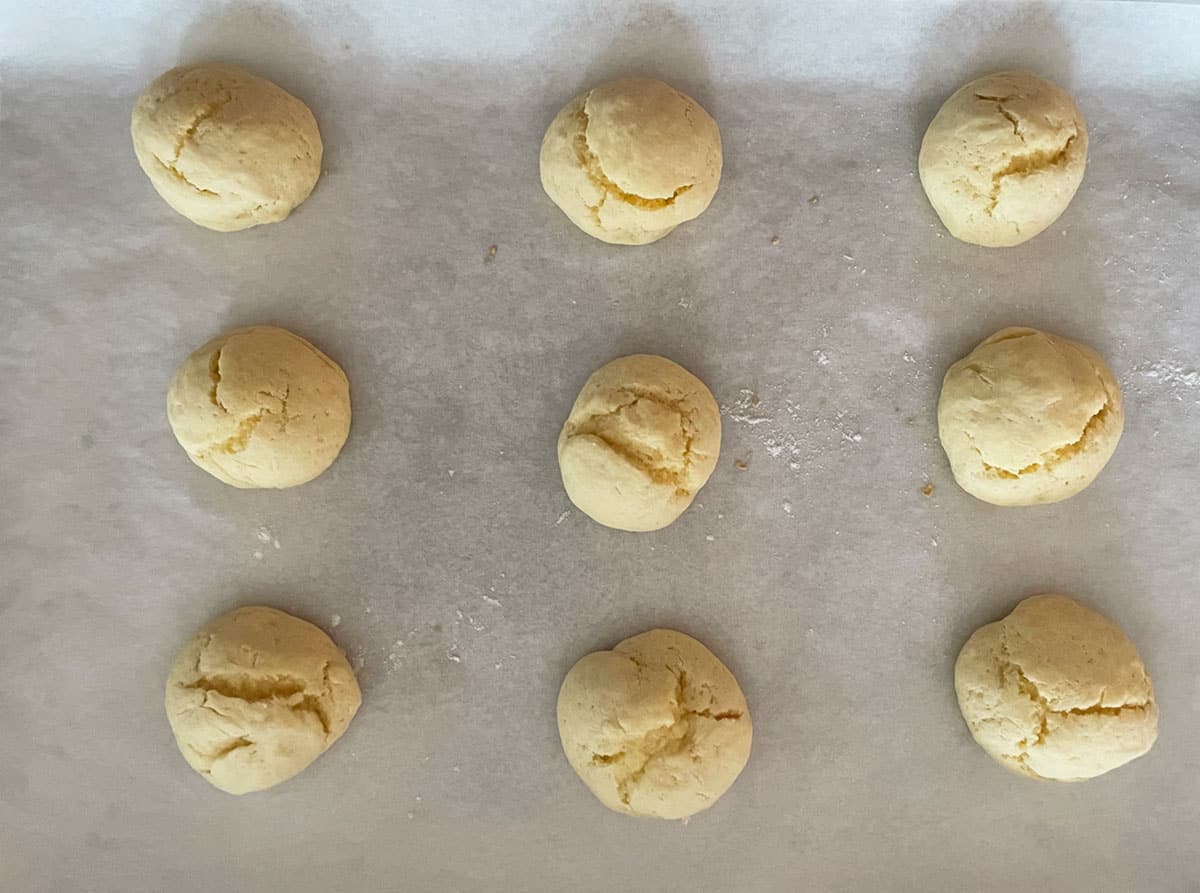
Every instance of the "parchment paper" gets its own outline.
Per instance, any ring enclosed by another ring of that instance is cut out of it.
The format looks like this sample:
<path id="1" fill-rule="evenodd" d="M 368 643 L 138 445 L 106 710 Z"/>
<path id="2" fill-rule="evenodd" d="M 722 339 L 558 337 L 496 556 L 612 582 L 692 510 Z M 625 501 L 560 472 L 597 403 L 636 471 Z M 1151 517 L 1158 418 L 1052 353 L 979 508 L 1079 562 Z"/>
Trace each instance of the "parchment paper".
<path id="1" fill-rule="evenodd" d="M 0 21 L 0 888 L 9 891 L 1196 890 L 1200 885 L 1200 663 L 1197 577 L 1200 310 L 1194 281 L 1200 217 L 1200 7 L 1156 4 L 558 3 L 33 3 L 6 0 Z M 1023 595 L 1067 590 L 1120 622 L 1146 657 L 1162 708 L 1161 738 L 1150 755 L 1087 785 L 1038 784 L 1007 774 L 971 742 L 952 695 L 952 661 L 971 630 L 1008 612 Z M 601 808 L 562 759 L 553 712 L 560 678 L 578 657 L 658 624 L 704 640 L 739 676 L 755 718 L 754 752 L 743 776 L 717 806 L 686 824 L 631 820 Z M 208 618 L 247 601 L 269 603 L 321 624 L 357 664 L 366 701 L 345 738 L 297 779 L 263 794 L 234 799 L 209 787 L 177 754 L 160 700 L 173 652 Z M 1127 429 L 1114 460 L 1086 494 L 1052 507 L 1006 511 L 976 501 L 955 487 L 936 437 L 934 407 L 943 369 L 991 331 L 1011 323 L 1041 327 L 1092 343 L 1110 360 L 1126 391 Z M 313 196 L 285 223 L 231 235 L 205 232 L 168 209 L 136 166 L 127 131 L 132 99 L 162 69 L 207 57 L 244 63 L 308 101 L 326 138 L 325 172 Z M 711 210 L 651 248 L 614 249 L 577 232 L 539 189 L 536 154 L 546 123 L 576 91 L 630 71 L 660 76 L 697 97 L 721 125 L 727 166 Z M 165 424 L 165 383 L 185 354 L 222 329 L 262 321 L 295 329 L 340 361 L 352 382 L 354 426 L 342 458 L 314 484 L 282 492 L 232 490 L 190 464 Z M 1070 209 L 1052 229 L 1016 250 L 985 250 L 955 242 L 939 225 L 914 174 L 920 134 L 941 101 L 968 77 L 1014 65 L 1032 67 L 1070 89 L 1090 122 L 1089 171 Z M 580 385 L 597 365 L 631 351 L 661 352 L 702 376 L 726 410 L 722 462 L 695 506 L 672 528 L 642 536 L 608 531 L 571 508 L 558 479 L 553 442 Z"/>

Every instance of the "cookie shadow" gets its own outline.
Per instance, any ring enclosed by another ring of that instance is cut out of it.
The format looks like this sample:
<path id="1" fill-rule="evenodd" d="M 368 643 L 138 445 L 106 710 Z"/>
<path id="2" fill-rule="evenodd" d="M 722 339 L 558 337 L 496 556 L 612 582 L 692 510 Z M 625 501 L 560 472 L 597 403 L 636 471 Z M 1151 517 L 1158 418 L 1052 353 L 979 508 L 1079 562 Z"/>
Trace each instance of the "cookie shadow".
<path id="1" fill-rule="evenodd" d="M 324 145 L 323 174 L 337 170 L 347 124 L 336 110 L 353 105 L 349 91 L 355 83 L 380 83 L 382 54 L 373 50 L 368 24 L 349 7 L 339 8 L 336 22 L 323 23 L 315 13 L 304 17 L 295 9 L 269 1 L 243 0 L 228 4 L 208 1 L 199 7 L 179 44 L 177 65 L 214 61 L 236 64 L 275 83 L 307 104 L 317 119 Z M 331 55 L 339 57 L 339 65 L 329 65 Z"/>
<path id="2" fill-rule="evenodd" d="M 916 86 L 911 102 L 910 128 L 914 159 L 926 127 L 943 102 L 962 84 L 991 72 L 1009 69 L 1027 69 L 1062 86 L 1070 92 L 1070 81 L 1073 69 L 1074 49 L 1056 10 L 1038 3 L 1020 3 L 1003 6 L 962 5 L 954 8 L 926 31 L 921 43 L 929 49 L 919 58 L 911 80 Z"/>
<path id="3" fill-rule="evenodd" d="M 621 27 L 619 34 L 584 65 L 573 69 L 567 81 L 570 87 L 562 92 L 546 96 L 545 116 L 547 123 L 562 106 L 574 96 L 599 84 L 624 77 L 640 76 L 657 78 L 692 96 L 716 117 L 716 112 L 712 106 L 713 94 L 709 87 L 711 70 L 701 31 L 684 15 L 677 10 L 665 6 L 649 5 L 632 12 Z M 545 31 L 547 38 L 563 29 L 579 27 L 577 21 L 563 16 Z"/>

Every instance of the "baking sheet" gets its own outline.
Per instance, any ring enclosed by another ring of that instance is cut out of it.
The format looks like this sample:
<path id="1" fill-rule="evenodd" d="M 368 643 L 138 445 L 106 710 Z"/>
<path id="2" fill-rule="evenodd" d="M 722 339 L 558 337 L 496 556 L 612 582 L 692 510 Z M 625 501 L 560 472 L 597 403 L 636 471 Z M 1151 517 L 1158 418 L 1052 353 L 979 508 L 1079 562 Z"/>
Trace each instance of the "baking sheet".
<path id="1" fill-rule="evenodd" d="M 11 891 L 404 890 L 1196 890 L 1195 833 L 1200 821 L 1200 603 L 1196 591 L 1200 417 L 1195 256 L 1200 225 L 1200 7 L 1150 4 L 1008 5 L 613 3 L 28 4 L 9 1 L 0 14 L 0 680 L 0 888 Z M 1148 659 L 1162 709 L 1161 738 L 1149 756 L 1087 785 L 1040 785 L 1009 776 L 970 741 L 951 692 L 952 660 L 967 635 L 1029 593 L 1068 590 L 1118 620 Z M 577 657 L 657 624 L 699 636 L 737 673 L 752 706 L 756 737 L 749 767 L 718 806 L 685 824 L 631 820 L 603 810 L 562 759 L 553 718 L 557 684 Z M 299 778 L 261 795 L 233 799 L 207 786 L 177 754 L 161 706 L 162 682 L 175 649 L 206 619 L 244 602 L 268 602 L 327 629 L 358 666 L 365 704 L 344 739 Z M 943 369 L 993 329 L 1033 324 L 1092 343 L 1110 360 L 1126 391 L 1127 429 L 1115 459 L 1087 493 L 1057 506 L 1011 511 L 980 504 L 955 487 L 936 439 L 934 407 Z M 158 199 L 137 167 L 126 130 L 133 97 L 164 68 L 209 57 L 245 63 L 308 101 L 326 137 L 325 172 L 314 194 L 286 223 L 226 236 L 191 226 Z M 577 232 L 539 190 L 536 153 L 545 124 L 572 94 L 628 71 L 657 75 L 697 96 L 721 125 L 727 166 L 710 211 L 651 248 L 612 249 Z M 178 361 L 221 329 L 262 321 L 306 335 L 345 366 L 352 385 L 354 428 L 340 460 L 314 484 L 283 492 L 233 491 L 191 466 L 165 424 L 164 387 Z M 969 76 L 1026 65 L 1069 87 L 1090 122 L 1089 171 L 1073 204 L 1053 229 L 1018 249 L 996 252 L 956 243 L 941 229 L 914 176 L 918 139 L 939 102 Z M 667 354 L 704 378 L 725 410 L 722 462 L 692 509 L 668 530 L 639 536 L 602 529 L 571 508 L 558 480 L 553 442 L 580 385 L 597 365 L 632 350 Z"/>

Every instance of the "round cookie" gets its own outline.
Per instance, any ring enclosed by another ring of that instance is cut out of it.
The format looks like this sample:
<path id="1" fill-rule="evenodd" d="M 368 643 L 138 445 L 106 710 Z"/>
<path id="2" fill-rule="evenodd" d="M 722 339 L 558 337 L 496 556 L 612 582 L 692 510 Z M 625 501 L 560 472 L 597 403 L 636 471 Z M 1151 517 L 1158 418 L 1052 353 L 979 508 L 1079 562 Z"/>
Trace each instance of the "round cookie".
<path id="1" fill-rule="evenodd" d="M 156 190 L 173 209 L 199 225 L 218 231 L 233 231 L 282 220 L 311 193 L 320 174 L 323 148 L 317 124 L 308 106 L 273 83 L 230 64 L 204 63 L 172 69 L 155 80 L 137 100 L 132 113 L 131 134 L 137 160 Z"/>
<path id="2" fill-rule="evenodd" d="M 1156 740 L 1158 713 L 1150 678 L 1137 651 L 1121 629 L 1109 619 L 1064 595 L 1050 594 L 1025 599 L 1003 620 L 980 627 L 968 640 L 955 663 L 955 688 L 961 712 L 977 744 L 1006 768 L 1029 777 L 1067 782 L 1085 780 L 1108 772 L 1148 752 Z"/>
<path id="3" fill-rule="evenodd" d="M 721 433 L 720 410 L 705 384 L 681 366 L 655 355 L 633 355 L 615 359 L 592 374 L 584 385 L 564 425 L 558 441 L 558 458 L 563 484 L 572 503 L 599 524 L 624 531 L 651 531 L 667 526 L 683 513 L 712 474 L 719 456 Z"/>
<path id="4" fill-rule="evenodd" d="M 1124 427 L 1122 393 L 1110 368 L 1094 350 L 1083 344 L 1029 328 L 1011 327 L 995 333 L 947 371 L 938 404 L 938 434 L 958 484 L 971 495 L 995 505 L 1016 506 L 1056 502 L 1077 494 L 1091 483 L 1113 455 Z"/>
<path id="5" fill-rule="evenodd" d="M 166 681 L 165 705 L 168 719 L 180 750 L 189 765 L 216 787 L 231 794 L 243 794 L 275 786 L 301 772 L 341 737 L 361 704 L 361 692 L 347 659 L 326 634 L 312 624 L 270 607 L 242 607 L 218 618 L 199 631 L 178 653 Z"/>
<path id="6" fill-rule="evenodd" d="M 608 808 L 625 814 L 679 820 L 711 807 L 735 781 L 750 757 L 752 725 L 745 697 L 730 671 L 700 642 L 675 630 L 655 629 L 622 641 L 612 650 L 589 653 L 573 666 L 562 683 L 557 704 L 558 726 L 566 760 L 598 799 Z"/>
<path id="7" fill-rule="evenodd" d="M 1086 122 L 1070 96 L 1060 88 L 1026 71 L 1002 71 L 976 79 L 957 90 L 942 106 L 925 132 L 919 155 L 919 175 L 928 198 L 949 232 L 961 241 L 988 247 L 1011 247 L 1027 241 L 1053 223 L 1068 206 L 1084 175 L 1088 142 Z"/>
<path id="8" fill-rule="evenodd" d="M 227 484 L 242 488 L 287 488 L 313 480 L 335 461 L 348 435 L 351 417 L 349 383 L 341 367 L 302 337 L 275 326 L 255 326 L 233 330 L 214 338 L 194 352 L 177 368 L 167 394 L 168 419 L 175 437 L 194 463 Z"/>
<path id="9" fill-rule="evenodd" d="M 699 216 L 709 205 L 717 189 L 723 164 L 719 127 L 696 101 L 659 80 L 630 78 L 604 84 L 574 98 L 558 113 L 544 136 L 540 154 L 541 183 L 550 199 L 584 232 L 612 244 L 642 245 L 661 239 L 680 224 Z"/>

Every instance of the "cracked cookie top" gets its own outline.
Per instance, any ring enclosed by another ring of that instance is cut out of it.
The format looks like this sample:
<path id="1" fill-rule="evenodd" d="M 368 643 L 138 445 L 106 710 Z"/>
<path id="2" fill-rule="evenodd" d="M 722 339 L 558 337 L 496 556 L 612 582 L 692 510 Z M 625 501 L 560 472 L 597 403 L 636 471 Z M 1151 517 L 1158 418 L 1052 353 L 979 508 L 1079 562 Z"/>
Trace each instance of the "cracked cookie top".
<path id="1" fill-rule="evenodd" d="M 1057 86 L 1027 71 L 1002 71 L 982 77 L 963 86 L 946 101 L 928 127 L 921 146 L 918 166 L 922 184 L 934 209 L 952 235 L 965 242 L 990 247 L 1006 247 L 1020 244 L 1044 230 L 1066 210 L 1082 179 L 1087 160 L 1087 125 L 1071 97 Z"/>
<path id="2" fill-rule="evenodd" d="M 955 664 L 955 687 L 961 712 L 975 740 L 988 754 L 1010 770 L 1034 778 L 1062 781 L 1081 781 L 1112 770 L 1147 752 L 1156 740 L 1158 715 L 1151 680 L 1135 647 L 1115 623 L 1064 595 L 1048 594 L 1025 599 L 1003 620 L 983 626 L 968 639 Z"/>
<path id="3" fill-rule="evenodd" d="M 167 408 L 171 429 L 194 463 L 227 484 L 242 488 L 284 488 L 302 484 L 318 476 L 335 461 L 348 436 L 351 414 L 348 380 L 340 367 L 311 343 L 287 330 L 272 326 L 255 326 L 228 331 L 195 350 L 178 368 L 168 389 Z"/>
<path id="4" fill-rule="evenodd" d="M 614 244 L 645 244 L 660 239 L 680 224 L 698 216 L 707 208 L 717 190 L 722 164 L 720 135 L 716 123 L 697 102 L 659 80 L 631 78 L 604 84 L 574 98 L 560 112 L 546 131 L 540 154 L 541 181 L 547 194 L 577 226 L 599 239 Z"/>
<path id="5" fill-rule="evenodd" d="M 685 369 L 662 356 L 633 355 L 612 360 L 587 379 L 564 425 L 558 441 L 558 457 L 564 487 L 573 503 L 594 520 L 606 526 L 629 531 L 650 531 L 669 525 L 684 512 L 711 475 L 719 455 L 721 433 L 720 410 L 705 384 Z"/>
<path id="6" fill-rule="evenodd" d="M 1013 506 L 1056 502 L 1077 494 L 1093 481 L 1114 453 L 1122 432 L 1124 416 L 1121 390 L 1112 372 L 1102 358 L 1087 345 L 1029 328 L 1010 327 L 993 334 L 947 371 L 938 403 L 938 433 L 957 483 L 970 494 L 989 503 Z"/>
<path id="7" fill-rule="evenodd" d="M 701 642 L 674 630 L 655 629 L 622 641 L 610 651 L 598 651 L 583 657 L 567 674 L 560 689 L 557 712 L 561 740 L 568 761 L 592 792 L 610 809 L 628 814 L 669 819 L 683 819 L 712 806 L 742 772 L 751 751 L 752 725 L 745 697 L 730 671 Z"/>
<path id="8" fill-rule="evenodd" d="M 172 69 L 155 80 L 137 100 L 131 118 L 131 134 L 137 160 L 159 194 L 178 212 L 199 225 L 218 231 L 233 231 L 282 220 L 311 193 L 320 175 L 323 147 L 316 121 L 307 105 L 278 86 L 231 64 L 204 63 Z"/>
<path id="9" fill-rule="evenodd" d="M 238 795 L 264 789 L 298 774 L 342 736 L 361 703 L 360 688 L 344 655 L 322 630 L 305 621 L 269 607 L 247 606 L 221 616 L 198 632 L 180 651 L 167 677 L 165 700 L 166 712 L 180 751 L 191 766 L 217 788 Z"/>

